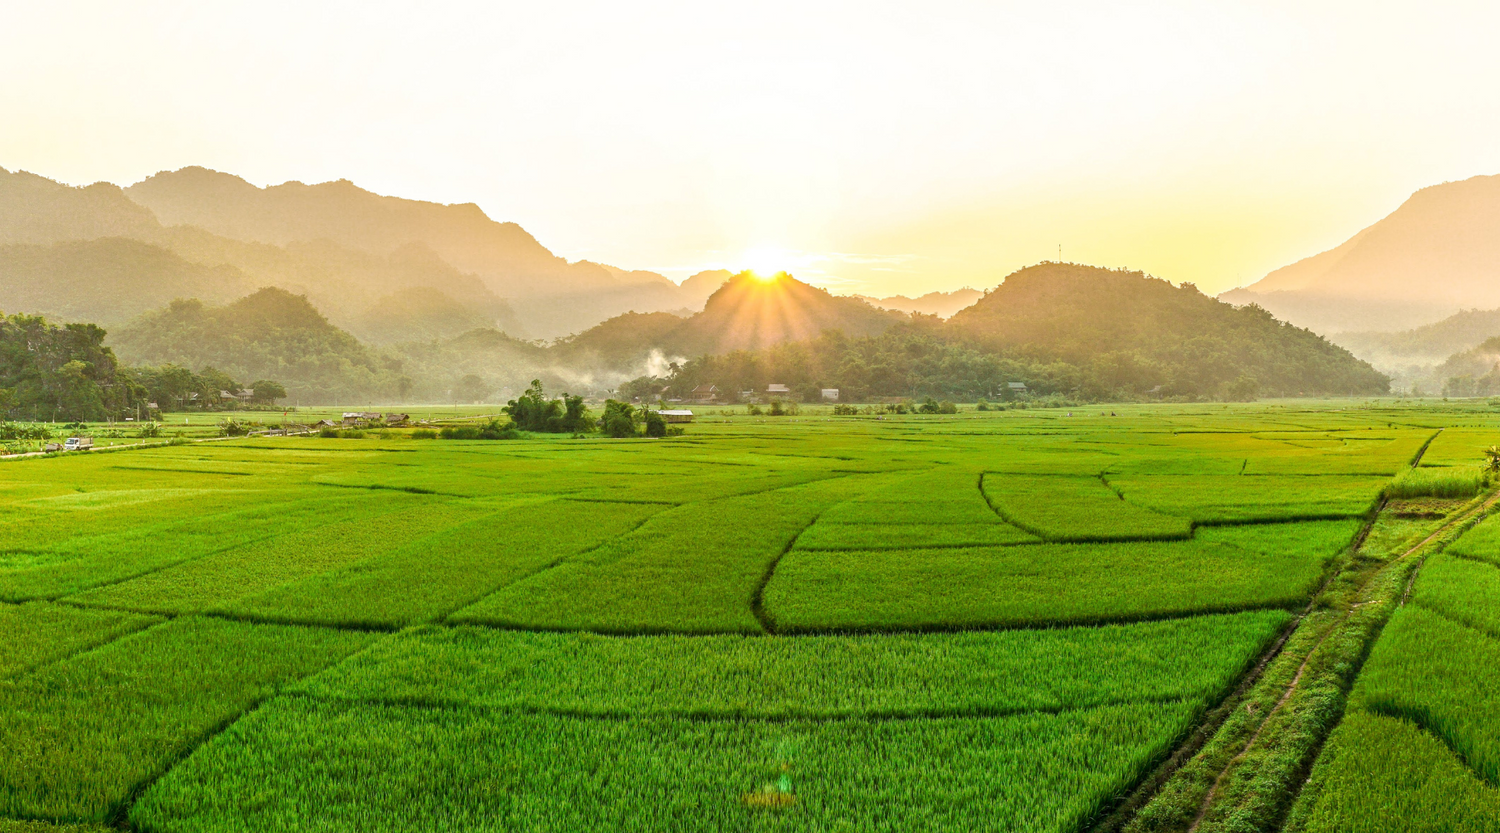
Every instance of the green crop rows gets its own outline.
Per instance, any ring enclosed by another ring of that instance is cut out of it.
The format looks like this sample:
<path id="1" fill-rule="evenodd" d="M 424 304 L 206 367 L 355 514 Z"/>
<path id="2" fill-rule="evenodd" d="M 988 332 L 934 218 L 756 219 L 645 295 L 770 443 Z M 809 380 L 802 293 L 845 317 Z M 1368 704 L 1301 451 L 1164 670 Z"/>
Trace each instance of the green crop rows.
<path id="1" fill-rule="evenodd" d="M 1358 541 L 1398 548 L 1422 526 L 1424 500 L 1491 488 L 1475 472 L 1500 423 L 1479 406 L 1312 405 L 1148 406 L 904 416 L 713 417 L 666 441 L 544 438 L 488 442 L 286 437 L 76 455 L 0 464 L 0 833 L 139 831 L 1085 831 L 1151 780 L 1289 637 Z M 1500 812 L 1500 520 L 1483 523 L 1422 565 L 1409 602 L 1387 625 L 1289 823 L 1311 830 L 1393 829 L 1350 822 L 1371 807 L 1479 831 Z"/>

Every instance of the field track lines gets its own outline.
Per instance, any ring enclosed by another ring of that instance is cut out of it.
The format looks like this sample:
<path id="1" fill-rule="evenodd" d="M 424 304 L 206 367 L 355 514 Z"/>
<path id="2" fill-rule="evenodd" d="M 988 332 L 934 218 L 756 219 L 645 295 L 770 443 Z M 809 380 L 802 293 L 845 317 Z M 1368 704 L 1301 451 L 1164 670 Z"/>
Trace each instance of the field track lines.
<path id="1" fill-rule="evenodd" d="M 1186 833 L 1196 833 L 1212 808 L 1226 781 L 1239 763 L 1254 749 L 1269 723 L 1295 695 L 1309 666 L 1324 644 L 1346 624 L 1353 613 L 1366 603 L 1360 601 L 1376 579 L 1457 528 L 1486 514 L 1500 499 L 1499 492 L 1478 505 L 1469 508 L 1445 523 L 1425 538 L 1371 573 L 1350 598 L 1355 601 L 1325 629 L 1311 649 L 1307 651 L 1292 678 L 1276 703 L 1260 720 L 1255 731 L 1217 775 Z M 1323 742 L 1336 725 L 1329 725 L 1308 754 L 1308 763 L 1315 761 Z M 1363 665 L 1363 656 L 1379 636 L 1381 628 L 1375 628 L 1364 642 L 1365 649 L 1355 665 Z M 1403 603 L 1425 558 L 1425 553 L 1409 577 L 1403 597 L 1398 602 Z M 1317 595 L 1303 615 L 1311 611 Z M 1359 542 L 1362 546 L 1368 525 Z M 1353 676 L 1357 676 L 1359 668 L 1353 669 Z M 1300 781 L 1293 791 L 1300 791 Z"/>
<path id="2" fill-rule="evenodd" d="M 0 680 L 18 679 L 47 667 L 58 663 L 70 661 L 91 652 L 103 649 L 124 638 L 144 633 L 151 629 L 167 623 L 171 617 L 162 617 L 159 621 L 149 622 L 131 630 L 117 634 L 109 638 L 99 642 L 82 646 L 69 654 L 61 656 L 0 676 Z"/>
<path id="3" fill-rule="evenodd" d="M 802 534 L 814 525 L 824 512 L 819 512 L 790 538 L 781 551 L 774 556 L 767 566 L 751 597 L 751 612 L 767 635 L 775 633 L 775 624 L 764 608 L 764 593 L 782 559 L 791 551 Z"/>
<path id="4" fill-rule="evenodd" d="M 1439 428 L 1426 440 L 1416 453 L 1409 466 L 1413 468 L 1418 466 L 1425 453 L 1442 432 L 1445 429 Z"/>
<path id="5" fill-rule="evenodd" d="M 1370 712 L 1411 725 L 1441 743 L 1458 762 L 1477 780 L 1492 787 L 1500 787 L 1493 779 L 1474 765 L 1470 758 L 1452 738 L 1440 729 L 1440 722 L 1432 718 L 1425 709 L 1406 707 L 1397 707 L 1385 702 L 1376 701 L 1365 704 L 1364 708 Z"/>
<path id="6" fill-rule="evenodd" d="M 36 597 L 36 600 L 43 600 L 72 605 L 76 607 L 92 607 L 68 600 L 69 596 L 119 584 L 216 555 L 222 554 L 240 548 L 253 545 L 294 533 L 296 529 L 283 532 L 273 532 L 263 536 L 234 543 L 228 546 L 198 554 L 179 561 L 161 565 L 123 576 L 111 579 L 63 593 Z"/>
<path id="7" fill-rule="evenodd" d="M 270 701 L 284 695 L 280 693 L 271 693 L 254 701 L 245 708 L 221 721 L 189 742 L 181 752 L 146 778 L 135 784 L 109 815 L 106 825 L 125 830 L 135 830 L 128 817 L 132 807 L 148 789 L 202 747 L 227 730 L 241 719 L 252 713 Z M 324 668 L 306 675 L 288 686 L 298 684 L 328 668 Z"/>
<path id="8" fill-rule="evenodd" d="M 1301 620 L 1300 616 L 1289 621 L 1278 636 L 1260 656 L 1224 698 L 1208 712 L 1184 742 L 1170 752 L 1134 789 L 1120 796 L 1118 806 L 1089 829 L 1089 833 L 1114 833 L 1122 828 L 1136 812 L 1146 804 L 1166 782 L 1208 743 L 1262 676 L 1271 663 L 1278 657 L 1295 632 Z"/>
<path id="9" fill-rule="evenodd" d="M 285 690 L 276 696 L 318 702 L 453 711 L 477 714 L 518 714 L 606 722 L 628 722 L 640 720 L 666 719 L 700 723 L 747 723 L 778 724 L 789 723 L 832 724 L 856 722 L 891 723 L 965 719 L 1002 719 L 1030 715 L 1057 715 L 1134 705 L 1181 704 L 1193 698 L 1182 696 L 1166 696 L 1108 699 L 1089 704 L 1001 708 L 948 708 L 852 711 L 836 714 L 765 714 L 704 711 L 650 711 L 615 709 L 591 709 L 518 705 L 489 705 L 471 702 L 415 697 L 348 697 L 310 693 L 298 690 Z"/>
<path id="10" fill-rule="evenodd" d="M 572 559 L 586 555 L 635 533 L 658 515 L 652 514 L 644 518 L 627 530 L 582 550 L 564 554 L 527 573 L 500 584 L 464 604 L 454 608 L 435 620 L 434 623 L 451 627 L 448 618 L 455 613 L 480 602 L 492 595 L 521 582 L 526 581 L 560 566 Z M 480 623 L 465 623 L 465 626 L 488 627 L 499 627 Z M 531 628 L 518 628 L 518 630 L 536 630 Z"/>
<path id="11" fill-rule="evenodd" d="M 75 602 L 67 599 L 60 599 L 55 603 L 83 610 L 103 610 L 159 617 L 165 621 L 188 618 L 206 618 L 250 625 L 289 626 L 336 631 L 376 634 L 395 634 L 407 626 L 384 623 L 309 621 L 290 617 L 276 617 L 235 613 L 218 610 L 210 610 L 186 612 L 153 610 L 123 606 Z"/>

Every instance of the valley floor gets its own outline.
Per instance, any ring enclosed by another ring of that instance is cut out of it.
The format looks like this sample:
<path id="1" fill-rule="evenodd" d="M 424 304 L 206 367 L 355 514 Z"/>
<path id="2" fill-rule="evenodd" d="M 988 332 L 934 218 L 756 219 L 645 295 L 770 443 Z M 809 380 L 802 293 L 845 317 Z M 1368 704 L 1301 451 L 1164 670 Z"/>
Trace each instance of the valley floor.
<path id="1" fill-rule="evenodd" d="M 399 431 L 358 439 L 271 437 L 24 460 L 0 468 L 0 833 L 118 829 L 149 831 L 683 831 L 1490 830 L 1500 827 L 1500 707 L 1491 678 L 1500 653 L 1500 527 L 1479 468 L 1500 434 L 1500 414 L 1486 405 L 1381 402 L 1079 408 L 924 416 L 711 416 L 670 439 L 422 440 Z"/>

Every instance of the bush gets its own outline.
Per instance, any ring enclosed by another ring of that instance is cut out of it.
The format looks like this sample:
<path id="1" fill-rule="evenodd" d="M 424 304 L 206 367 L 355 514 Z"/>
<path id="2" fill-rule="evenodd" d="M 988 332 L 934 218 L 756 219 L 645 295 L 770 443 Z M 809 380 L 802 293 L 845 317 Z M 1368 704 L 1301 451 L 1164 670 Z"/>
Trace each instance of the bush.
<path id="1" fill-rule="evenodd" d="M 763 411 L 754 403 L 747 404 L 747 414 L 753 416 L 759 416 L 763 415 Z"/>
<path id="2" fill-rule="evenodd" d="M 438 437 L 438 433 L 430 429 L 417 429 L 410 432 L 409 437 L 412 439 L 424 440 L 435 439 Z"/>
<path id="3" fill-rule="evenodd" d="M 611 399 L 607 400 L 600 426 L 606 435 L 613 438 L 626 438 L 638 436 L 635 425 L 635 409 L 630 404 Z"/>
<path id="4" fill-rule="evenodd" d="M 219 435 L 228 437 L 245 436 L 248 432 L 248 426 L 233 419 L 227 419 L 219 424 Z"/>
<path id="5" fill-rule="evenodd" d="M 645 411 L 645 432 L 648 437 L 658 438 L 665 437 L 667 433 L 667 424 L 663 417 L 656 411 Z"/>
<path id="6" fill-rule="evenodd" d="M 511 423 L 503 424 L 493 419 L 481 426 L 468 425 L 446 426 L 435 434 L 430 429 L 418 429 L 411 434 L 412 438 L 429 439 L 435 436 L 445 440 L 510 440 L 523 438 L 523 434 Z"/>
<path id="7" fill-rule="evenodd" d="M 161 425 L 155 422 L 141 424 L 136 436 L 143 438 L 158 438 L 162 436 Z"/>
<path id="8" fill-rule="evenodd" d="M 956 404 L 950 401 L 944 401 L 939 403 L 937 412 L 940 414 L 955 414 L 959 412 Z"/>
<path id="9" fill-rule="evenodd" d="M 319 436 L 326 439 L 337 438 L 339 437 L 339 433 L 338 429 L 328 426 L 324 426 L 319 431 Z"/>
<path id="10" fill-rule="evenodd" d="M 474 426 L 444 426 L 440 432 L 440 437 L 445 440 L 475 440 L 479 439 L 480 429 Z"/>
<path id="11" fill-rule="evenodd" d="M 11 423 L 0 423 L 0 440 L 46 440 L 52 438 L 52 433 L 43 425 L 23 425 Z"/>
<path id="12" fill-rule="evenodd" d="M 850 416 L 855 415 L 859 412 L 856 406 L 849 404 L 837 404 L 833 406 L 833 414 L 837 416 Z"/>

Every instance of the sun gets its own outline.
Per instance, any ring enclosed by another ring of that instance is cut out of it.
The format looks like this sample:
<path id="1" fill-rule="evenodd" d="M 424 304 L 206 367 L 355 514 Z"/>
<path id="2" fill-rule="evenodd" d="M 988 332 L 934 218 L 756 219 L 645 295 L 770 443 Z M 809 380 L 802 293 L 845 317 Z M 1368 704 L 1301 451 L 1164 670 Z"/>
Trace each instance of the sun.
<path id="1" fill-rule="evenodd" d="M 739 268 L 747 270 L 760 280 L 767 282 L 774 280 L 777 275 L 787 270 L 795 259 L 795 253 L 781 247 L 769 246 L 759 246 L 744 251 L 739 259 Z"/>

